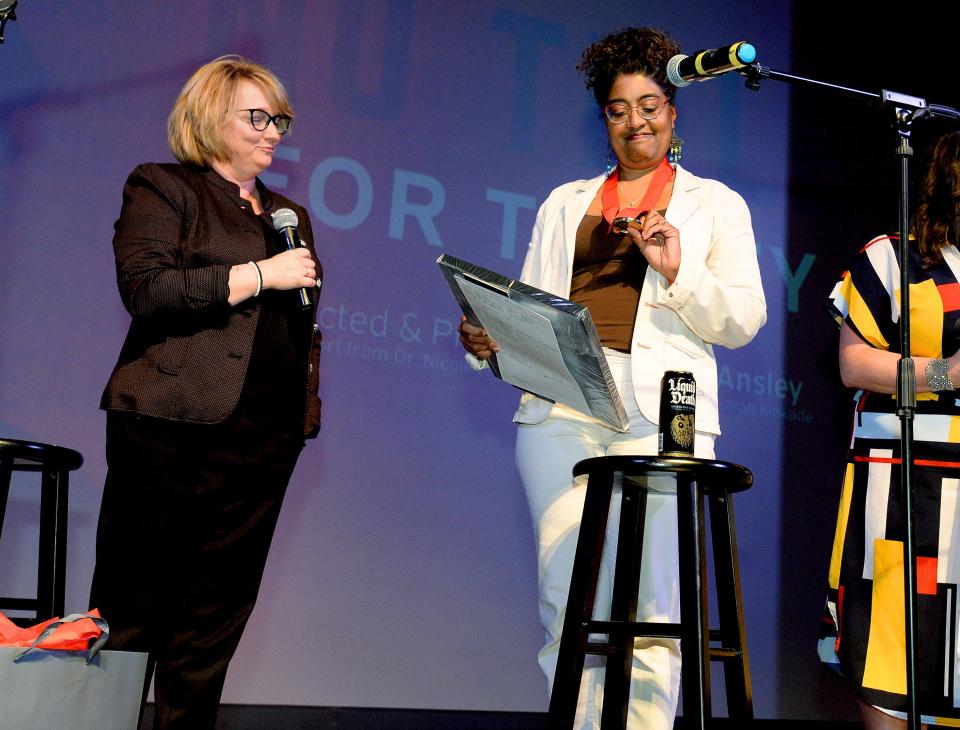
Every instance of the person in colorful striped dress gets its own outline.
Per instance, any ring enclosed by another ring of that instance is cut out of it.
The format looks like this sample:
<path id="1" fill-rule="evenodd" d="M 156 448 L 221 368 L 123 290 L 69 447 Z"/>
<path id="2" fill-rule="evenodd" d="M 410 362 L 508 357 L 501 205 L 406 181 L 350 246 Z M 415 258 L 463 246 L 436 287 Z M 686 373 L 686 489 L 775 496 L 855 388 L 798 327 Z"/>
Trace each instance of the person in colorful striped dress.
<path id="1" fill-rule="evenodd" d="M 829 589 L 819 649 L 822 661 L 841 672 L 859 687 L 861 716 L 867 729 L 906 727 L 906 680 L 903 559 L 904 530 L 900 481 L 900 427 L 894 395 L 899 354 L 900 266 L 897 236 L 881 236 L 866 244 L 833 292 L 830 304 L 840 324 L 839 363 L 844 384 L 860 389 L 855 397 L 853 435 L 844 477 L 829 576 Z M 919 632 L 917 694 L 923 723 L 960 727 L 960 605 L 957 594 L 960 572 L 960 395 L 955 390 L 960 383 L 960 240 L 960 133 L 947 133 L 935 143 L 913 220 L 909 251 L 911 342 L 918 391 L 915 424 L 914 472 Z"/>

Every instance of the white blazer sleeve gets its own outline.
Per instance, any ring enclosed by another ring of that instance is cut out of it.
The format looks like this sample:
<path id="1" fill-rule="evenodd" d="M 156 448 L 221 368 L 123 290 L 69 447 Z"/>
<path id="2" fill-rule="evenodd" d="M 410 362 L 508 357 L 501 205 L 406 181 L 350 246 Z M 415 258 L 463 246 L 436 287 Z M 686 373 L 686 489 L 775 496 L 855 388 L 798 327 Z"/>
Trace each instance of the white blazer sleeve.
<path id="1" fill-rule="evenodd" d="M 713 183 L 711 193 L 712 231 L 707 256 L 684 255 L 684 230 L 680 227 L 681 263 L 676 280 L 670 286 L 660 277 L 657 301 L 675 312 L 696 335 L 706 342 L 732 348 L 743 346 L 751 341 L 766 320 L 766 309 L 749 210 L 739 195 L 722 184 Z"/>

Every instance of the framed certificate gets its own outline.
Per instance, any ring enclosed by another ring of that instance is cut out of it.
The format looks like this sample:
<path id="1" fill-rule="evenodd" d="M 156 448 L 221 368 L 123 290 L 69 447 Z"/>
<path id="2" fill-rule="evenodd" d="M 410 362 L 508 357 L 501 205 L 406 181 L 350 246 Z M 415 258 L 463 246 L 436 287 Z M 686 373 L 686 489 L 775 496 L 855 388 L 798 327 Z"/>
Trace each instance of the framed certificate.
<path id="1" fill-rule="evenodd" d="M 484 328 L 499 345 L 501 350 L 489 360 L 490 368 L 498 378 L 549 401 L 561 403 L 589 416 L 618 431 L 628 431 L 628 421 L 588 309 L 581 305 L 445 254 L 437 262 L 462 310 L 471 324 Z"/>

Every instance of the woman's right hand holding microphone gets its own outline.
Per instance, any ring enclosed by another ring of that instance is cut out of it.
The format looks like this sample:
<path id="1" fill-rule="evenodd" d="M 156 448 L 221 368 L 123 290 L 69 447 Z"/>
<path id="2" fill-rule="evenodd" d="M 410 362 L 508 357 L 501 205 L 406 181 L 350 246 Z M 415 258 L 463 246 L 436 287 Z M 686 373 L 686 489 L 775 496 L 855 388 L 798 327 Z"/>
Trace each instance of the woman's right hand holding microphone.
<path id="1" fill-rule="evenodd" d="M 316 270 L 316 264 L 308 249 L 303 247 L 299 247 L 275 255 L 265 260 L 258 262 L 263 278 L 263 289 L 287 290 L 315 286 L 317 281 Z"/>
<path id="2" fill-rule="evenodd" d="M 316 264 L 309 250 L 303 247 L 298 247 L 275 255 L 267 259 L 256 262 L 255 266 L 249 263 L 236 265 L 231 268 L 229 278 L 229 304 L 234 305 L 256 295 L 264 289 L 288 290 L 306 287 L 311 288 L 317 285 L 317 269 Z"/>

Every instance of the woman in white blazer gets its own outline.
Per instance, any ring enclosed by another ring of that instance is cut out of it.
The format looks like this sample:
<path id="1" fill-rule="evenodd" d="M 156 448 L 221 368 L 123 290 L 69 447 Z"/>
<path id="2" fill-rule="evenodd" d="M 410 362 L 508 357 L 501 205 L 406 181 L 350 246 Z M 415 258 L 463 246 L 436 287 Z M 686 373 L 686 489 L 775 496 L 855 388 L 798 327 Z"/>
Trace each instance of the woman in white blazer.
<path id="1" fill-rule="evenodd" d="M 600 106 L 616 167 L 607 174 L 555 188 L 539 210 L 521 276 L 523 282 L 589 306 L 630 421 L 630 432 L 621 434 L 565 406 L 524 394 L 514 420 L 518 423 L 517 462 L 535 525 L 539 563 L 540 612 L 547 639 L 538 660 L 552 686 L 586 484 L 571 477 L 572 466 L 582 459 L 604 455 L 656 453 L 660 379 L 665 370 L 691 370 L 697 382 L 695 456 L 712 459 L 719 426 L 714 343 L 733 348 L 748 344 L 767 319 L 749 212 L 742 198 L 718 181 L 700 178 L 667 161 L 668 151 L 677 152 L 675 90 L 665 77 L 666 60 L 680 51 L 676 43 L 654 28 L 632 28 L 610 35 L 587 48 L 579 67 Z M 640 621 L 677 621 L 679 616 L 676 499 L 652 494 L 648 497 L 638 615 Z M 629 727 L 672 729 L 679 686 L 680 652 L 675 640 L 640 639 L 634 654 Z M 603 684 L 603 659 L 588 657 L 581 685 L 576 727 L 598 728 Z M 482 363 L 500 348 L 485 332 L 462 321 L 460 338 L 470 357 Z M 598 613 L 608 609 L 617 519 L 612 515 L 597 599 Z M 609 224 L 618 216 L 636 217 L 643 225 L 619 234 Z"/>

